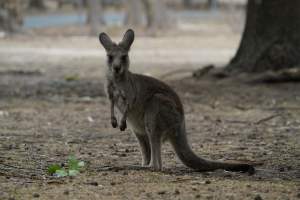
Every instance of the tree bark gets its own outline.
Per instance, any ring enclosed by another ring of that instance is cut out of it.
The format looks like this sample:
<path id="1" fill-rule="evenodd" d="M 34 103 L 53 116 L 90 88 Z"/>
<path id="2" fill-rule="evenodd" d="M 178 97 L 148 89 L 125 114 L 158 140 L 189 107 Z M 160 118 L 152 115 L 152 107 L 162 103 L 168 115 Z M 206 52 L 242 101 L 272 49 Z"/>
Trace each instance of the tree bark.
<path id="1" fill-rule="evenodd" d="M 230 72 L 261 72 L 271 70 L 276 71 L 291 68 L 300 67 L 300 0 L 248 0 L 247 10 L 246 23 L 240 44 L 236 54 L 225 69 Z"/>

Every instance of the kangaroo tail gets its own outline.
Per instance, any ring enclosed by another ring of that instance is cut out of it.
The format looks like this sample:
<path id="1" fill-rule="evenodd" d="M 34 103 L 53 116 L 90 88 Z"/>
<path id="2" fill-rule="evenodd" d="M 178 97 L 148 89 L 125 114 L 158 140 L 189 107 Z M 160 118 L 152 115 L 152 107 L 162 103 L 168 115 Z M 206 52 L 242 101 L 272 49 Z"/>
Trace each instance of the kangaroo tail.
<path id="1" fill-rule="evenodd" d="M 191 149 L 189 145 L 186 136 L 185 131 L 183 128 L 182 132 L 177 132 L 177 134 L 171 136 L 169 139 L 177 155 L 182 162 L 188 167 L 194 169 L 194 170 L 203 172 L 204 171 L 213 171 L 219 169 L 223 169 L 228 171 L 241 172 L 247 172 L 251 175 L 254 174 L 255 170 L 253 166 L 248 164 L 238 163 L 230 163 L 214 161 L 207 160 L 200 157 L 195 154 Z"/>

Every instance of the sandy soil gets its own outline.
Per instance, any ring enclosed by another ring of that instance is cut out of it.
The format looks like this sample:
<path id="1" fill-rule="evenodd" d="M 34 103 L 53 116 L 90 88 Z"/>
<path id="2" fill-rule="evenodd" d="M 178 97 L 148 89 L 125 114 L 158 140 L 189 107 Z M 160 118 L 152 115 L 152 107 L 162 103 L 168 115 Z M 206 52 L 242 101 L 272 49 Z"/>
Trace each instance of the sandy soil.
<path id="1" fill-rule="evenodd" d="M 79 37 L 67 38 L 62 37 L 54 38 L 46 37 L 30 38 L 26 36 L 0 40 L 0 96 L 0 150 L 0 199 L 161 199 L 281 199 L 300 199 L 300 193 L 300 106 L 300 85 L 292 83 L 273 85 L 262 84 L 258 85 L 241 83 L 234 80 L 195 80 L 190 76 L 193 69 L 212 62 L 219 64 L 226 63 L 233 54 L 238 41 L 238 36 L 232 35 L 206 36 L 201 38 L 193 36 L 181 36 L 149 38 L 139 38 L 132 50 L 132 71 L 164 78 L 179 94 L 184 104 L 189 140 L 195 152 L 207 158 L 231 161 L 241 161 L 255 164 L 258 172 L 252 176 L 244 174 L 219 171 L 208 173 L 200 173 L 194 172 L 183 166 L 176 157 L 169 144 L 165 144 L 163 150 L 164 172 L 155 172 L 131 169 L 128 165 L 139 165 L 141 160 L 138 144 L 130 131 L 121 132 L 110 127 L 109 118 L 109 108 L 102 89 L 104 65 L 104 53 L 99 47 L 94 38 Z M 54 163 L 65 163 L 70 154 L 87 163 L 86 169 L 79 175 L 73 178 L 54 178 L 47 175 L 47 166 Z M 163 76 L 164 74 L 184 68 L 175 76 Z"/>

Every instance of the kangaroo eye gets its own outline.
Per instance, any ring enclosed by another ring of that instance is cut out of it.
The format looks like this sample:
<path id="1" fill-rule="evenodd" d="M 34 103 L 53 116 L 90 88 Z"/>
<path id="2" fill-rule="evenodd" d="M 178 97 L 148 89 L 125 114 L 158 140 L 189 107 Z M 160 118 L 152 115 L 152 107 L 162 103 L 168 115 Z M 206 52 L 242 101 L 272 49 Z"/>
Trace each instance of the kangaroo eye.
<path id="1" fill-rule="evenodd" d="M 121 57 L 122 61 L 125 61 L 123 62 L 127 61 L 127 55 L 124 55 Z"/>
<path id="2" fill-rule="evenodd" d="M 110 64 L 113 60 L 113 56 L 112 55 L 108 55 L 108 61 Z"/>

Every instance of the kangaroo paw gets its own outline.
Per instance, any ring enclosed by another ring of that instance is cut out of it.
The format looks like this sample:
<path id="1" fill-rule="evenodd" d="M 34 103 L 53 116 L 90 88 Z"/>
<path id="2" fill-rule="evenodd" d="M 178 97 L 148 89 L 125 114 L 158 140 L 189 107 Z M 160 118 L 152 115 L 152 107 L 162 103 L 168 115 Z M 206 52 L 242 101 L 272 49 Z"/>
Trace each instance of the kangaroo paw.
<path id="1" fill-rule="evenodd" d="M 120 126 L 120 130 L 123 131 L 127 128 L 127 125 L 125 120 L 122 120 Z"/>
<path id="2" fill-rule="evenodd" d="M 111 120 L 111 124 L 113 128 L 116 128 L 118 126 L 117 119 L 114 117 L 112 117 Z"/>

